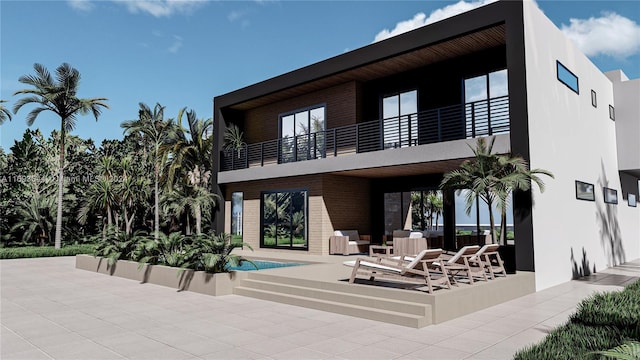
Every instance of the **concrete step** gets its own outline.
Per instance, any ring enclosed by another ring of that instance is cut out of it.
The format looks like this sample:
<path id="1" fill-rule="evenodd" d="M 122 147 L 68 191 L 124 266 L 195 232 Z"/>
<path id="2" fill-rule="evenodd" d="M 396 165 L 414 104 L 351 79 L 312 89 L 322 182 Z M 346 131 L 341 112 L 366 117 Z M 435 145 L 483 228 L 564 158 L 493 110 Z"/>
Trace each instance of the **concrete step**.
<path id="1" fill-rule="evenodd" d="M 434 296 L 422 291 L 408 290 L 378 286 L 355 284 L 349 284 L 348 281 L 335 281 L 331 282 L 304 278 L 297 278 L 289 275 L 283 276 L 276 273 L 261 271 L 257 271 L 248 273 L 248 279 L 293 286 L 318 289 L 349 294 L 366 295 L 377 298 L 399 300 L 421 304 L 432 304 Z"/>
<path id="2" fill-rule="evenodd" d="M 277 282 L 258 280 L 249 278 L 242 281 L 242 287 L 279 293 L 328 301 L 343 304 L 347 304 L 408 314 L 420 316 L 424 316 L 431 315 L 431 308 L 427 304 L 388 298 L 345 292 L 343 288 L 336 290 L 332 290 L 307 286 L 294 285 Z M 352 284 L 350 288 L 355 287 Z"/>
<path id="3" fill-rule="evenodd" d="M 251 287 L 258 284 L 258 282 L 250 282 L 245 280 L 242 285 L 234 288 L 234 294 L 298 306 L 341 314 L 400 325 L 416 328 L 420 328 L 432 324 L 431 305 L 422 305 L 424 308 L 424 315 L 419 315 L 403 312 L 395 311 L 355 304 L 355 299 L 349 302 L 341 302 L 324 299 L 316 297 L 310 297 Z M 323 290 L 315 289 L 314 295 L 322 294 Z M 328 294 L 323 295 L 329 297 L 334 295 Z M 272 283 L 275 289 L 282 289 L 277 287 Z"/>

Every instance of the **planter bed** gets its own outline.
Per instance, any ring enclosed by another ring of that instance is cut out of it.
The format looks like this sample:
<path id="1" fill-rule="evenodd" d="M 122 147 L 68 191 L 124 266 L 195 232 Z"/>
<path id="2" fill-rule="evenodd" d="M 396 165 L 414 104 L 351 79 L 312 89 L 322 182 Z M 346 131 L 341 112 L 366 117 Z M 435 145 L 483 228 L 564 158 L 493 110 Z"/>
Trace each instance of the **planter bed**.
<path id="1" fill-rule="evenodd" d="M 117 261 L 113 266 L 109 266 L 106 259 L 89 255 L 76 255 L 76 268 L 108 275 L 115 276 L 138 281 L 142 283 L 149 283 L 174 288 L 180 291 L 190 291 L 213 296 L 228 295 L 233 294 L 233 288 L 239 284 L 242 279 L 246 277 L 246 273 L 234 271 L 227 273 L 223 273 L 213 274 L 202 271 L 186 270 L 179 272 L 179 268 L 170 267 L 161 265 L 151 265 L 145 264 L 139 269 L 139 263 L 134 261 L 122 260 Z"/>

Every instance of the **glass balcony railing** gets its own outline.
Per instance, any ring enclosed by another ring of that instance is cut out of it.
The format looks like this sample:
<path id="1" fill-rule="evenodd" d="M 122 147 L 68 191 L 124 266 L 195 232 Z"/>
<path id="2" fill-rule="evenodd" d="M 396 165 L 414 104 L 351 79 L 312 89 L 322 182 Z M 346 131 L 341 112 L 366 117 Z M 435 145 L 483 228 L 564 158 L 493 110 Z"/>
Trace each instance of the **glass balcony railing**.
<path id="1" fill-rule="evenodd" d="M 313 133 L 300 135 L 251 144 L 235 149 L 226 149 L 221 152 L 221 171 L 235 170 L 277 164 L 310 160 L 329 157 L 414 146 L 447 141 L 508 133 L 510 129 L 509 120 L 509 100 L 507 95 L 495 98 L 423 111 L 398 117 L 364 122 Z"/>

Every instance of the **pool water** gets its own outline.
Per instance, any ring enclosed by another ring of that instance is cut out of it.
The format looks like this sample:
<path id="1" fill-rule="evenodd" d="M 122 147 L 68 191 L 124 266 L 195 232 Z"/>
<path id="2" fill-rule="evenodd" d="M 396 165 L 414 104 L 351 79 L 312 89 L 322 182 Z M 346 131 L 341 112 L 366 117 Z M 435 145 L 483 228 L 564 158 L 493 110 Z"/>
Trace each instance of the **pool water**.
<path id="1" fill-rule="evenodd" d="M 285 267 L 296 266 L 305 265 L 300 263 L 290 263 L 270 261 L 258 260 L 252 260 L 258 268 L 258 270 Z M 249 262 L 244 261 L 241 266 L 231 267 L 228 269 L 238 271 L 255 271 L 256 269 L 254 265 Z"/>

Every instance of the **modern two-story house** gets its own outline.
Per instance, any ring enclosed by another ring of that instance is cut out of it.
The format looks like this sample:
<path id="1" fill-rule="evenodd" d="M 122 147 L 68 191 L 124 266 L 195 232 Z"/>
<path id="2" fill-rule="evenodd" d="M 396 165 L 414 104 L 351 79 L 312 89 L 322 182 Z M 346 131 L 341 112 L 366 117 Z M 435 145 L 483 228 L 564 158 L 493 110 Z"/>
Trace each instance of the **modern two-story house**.
<path id="1" fill-rule="evenodd" d="M 444 173 L 455 169 L 472 154 L 468 144 L 474 146 L 477 137 L 496 136 L 494 152 L 521 155 L 534 167 L 551 171 L 556 179 L 546 179 L 546 190 L 515 193 L 512 200 L 515 265 L 519 271 L 535 271 L 538 290 L 570 279 L 574 273 L 586 273 L 640 257 L 640 210 L 636 206 L 640 163 L 640 80 L 628 80 L 620 70 L 603 74 L 532 2 L 500 1 L 213 98 L 216 143 L 213 150 L 215 190 L 222 200 L 214 218 L 214 228 L 240 237 L 255 248 L 297 252 L 302 259 L 307 254 L 329 254 L 329 238 L 337 230 L 355 229 L 379 244 L 393 229 L 406 227 L 409 197 L 436 191 Z M 445 191 L 441 219 L 445 248 L 456 248 L 456 194 Z M 235 126 L 242 132 L 244 145 L 224 149 L 225 132 Z"/>

